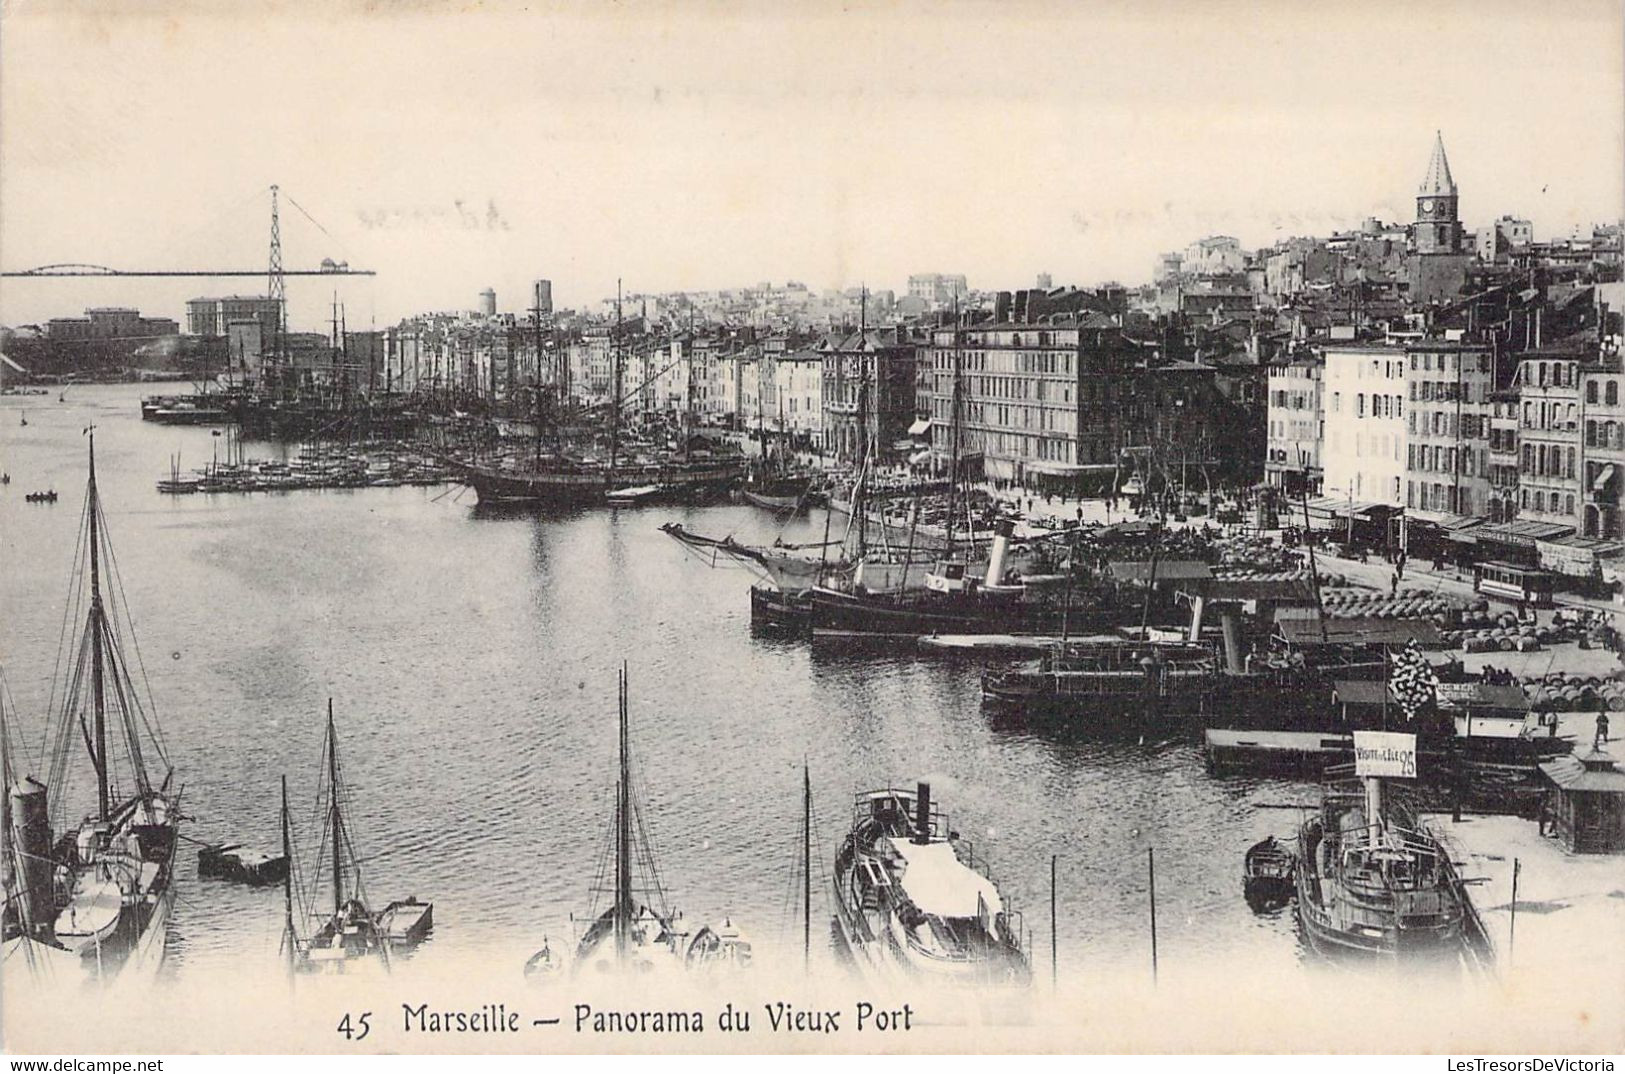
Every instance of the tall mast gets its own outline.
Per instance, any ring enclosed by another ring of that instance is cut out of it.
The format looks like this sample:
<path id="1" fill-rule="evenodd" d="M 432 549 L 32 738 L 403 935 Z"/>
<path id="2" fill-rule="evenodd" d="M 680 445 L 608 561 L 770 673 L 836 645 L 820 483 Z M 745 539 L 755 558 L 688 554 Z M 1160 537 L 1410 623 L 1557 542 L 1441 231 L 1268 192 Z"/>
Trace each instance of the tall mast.
<path id="1" fill-rule="evenodd" d="M 285 773 L 281 778 L 281 808 L 280 819 L 283 857 L 287 865 L 284 876 L 285 924 L 285 937 L 290 970 L 296 960 L 296 950 L 297 936 L 294 923 L 292 889 L 292 855 L 289 816 L 287 800 L 287 781 Z"/>
<path id="2" fill-rule="evenodd" d="M 617 959 L 624 964 L 628 955 L 632 914 L 631 877 L 631 810 L 627 690 L 627 672 L 624 662 L 619 677 L 619 749 L 620 765 L 617 808 L 615 906 L 614 916 Z"/>
<path id="3" fill-rule="evenodd" d="M 858 494 L 866 489 L 870 456 L 868 405 L 869 401 L 869 380 L 868 363 L 864 348 L 866 339 L 866 284 L 860 292 L 860 322 L 857 345 L 858 361 L 857 414 L 860 441 L 858 460 L 858 483 L 854 494 L 853 508 L 858 526 L 857 558 L 863 559 L 867 550 L 866 516 L 867 512 L 867 496 Z"/>
<path id="4" fill-rule="evenodd" d="M 954 525 L 960 466 L 960 421 L 962 345 L 958 297 L 956 288 L 953 308 L 954 324 L 954 356 L 950 422 L 950 451 L 951 467 L 945 543 L 948 556 L 952 558 L 954 547 Z"/>
<path id="5" fill-rule="evenodd" d="M 534 449 L 536 461 L 540 462 L 542 434 L 542 366 L 544 354 L 539 287 L 533 284 L 533 305 L 532 310 L 536 361 L 534 383 L 535 389 L 535 430 Z M 559 387 L 562 381 L 555 370 L 554 380 L 555 388 Z"/>
<path id="6" fill-rule="evenodd" d="M 91 635 L 93 659 L 94 754 L 92 761 L 97 773 L 98 793 L 98 817 L 104 823 L 110 815 L 106 737 L 105 687 L 104 682 L 103 622 L 104 612 L 100 590 L 99 539 L 99 499 L 97 489 L 94 452 L 94 424 L 86 430 L 89 437 L 89 479 L 88 498 L 91 598 L 88 629 Z"/>
<path id="7" fill-rule="evenodd" d="M 610 465 L 612 469 L 617 463 L 619 431 L 619 412 L 622 387 L 622 360 L 621 351 L 622 321 L 622 281 L 617 278 L 616 321 L 613 355 L 613 380 L 611 396 L 611 442 Z"/>
<path id="8" fill-rule="evenodd" d="M 803 947 L 804 971 L 810 963 L 811 878 L 810 874 L 811 858 L 811 833 L 810 829 L 811 805 L 810 770 L 804 762 L 803 825 L 802 835 L 803 839 Z"/>
<path id="9" fill-rule="evenodd" d="M 333 847 L 332 874 L 334 894 L 334 913 L 339 914 L 343 907 L 341 850 L 342 830 L 339 806 L 339 792 L 332 701 L 329 697 L 328 706 L 328 773 L 330 788 L 330 818 Z"/>

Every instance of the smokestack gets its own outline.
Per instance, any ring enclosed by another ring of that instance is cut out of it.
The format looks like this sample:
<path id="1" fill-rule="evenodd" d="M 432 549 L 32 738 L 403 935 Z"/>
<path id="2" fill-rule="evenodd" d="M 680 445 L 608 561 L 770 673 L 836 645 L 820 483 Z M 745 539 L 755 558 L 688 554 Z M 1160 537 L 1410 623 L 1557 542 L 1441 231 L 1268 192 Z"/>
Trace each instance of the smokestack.
<path id="1" fill-rule="evenodd" d="M 920 782 L 917 786 L 917 793 L 915 831 L 914 843 L 923 845 L 930 842 L 930 787 L 928 783 Z"/>
<path id="2" fill-rule="evenodd" d="M 1002 578 L 1009 539 L 1013 532 L 1013 521 L 1005 517 L 996 523 L 987 571 L 984 581 L 985 585 L 992 586 L 1000 584 Z"/>

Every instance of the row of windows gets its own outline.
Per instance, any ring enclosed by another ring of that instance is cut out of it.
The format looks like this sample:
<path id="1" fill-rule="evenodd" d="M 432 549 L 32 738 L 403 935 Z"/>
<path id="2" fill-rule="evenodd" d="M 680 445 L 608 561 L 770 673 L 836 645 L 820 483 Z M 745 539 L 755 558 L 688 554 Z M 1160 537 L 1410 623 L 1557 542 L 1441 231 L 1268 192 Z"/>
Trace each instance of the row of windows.
<path id="1" fill-rule="evenodd" d="M 1469 489 L 1435 483 L 1420 483 L 1407 481 L 1406 506 L 1412 508 L 1467 515 L 1472 513 L 1472 497 Z"/>
<path id="2" fill-rule="evenodd" d="M 1431 371 L 1436 368 L 1440 371 L 1450 371 L 1457 366 L 1456 355 L 1449 353 L 1434 354 L 1430 353 L 1411 353 L 1410 358 L 1410 368 L 1413 372 L 1418 370 Z M 1490 354 L 1465 354 L 1460 356 L 1459 366 L 1461 372 L 1470 372 L 1474 370 L 1481 372 L 1491 372 L 1492 360 Z"/>
<path id="3" fill-rule="evenodd" d="M 1466 414 L 1460 415 L 1439 411 L 1418 414 L 1415 410 L 1410 414 L 1407 428 L 1412 435 L 1427 435 L 1447 437 L 1453 439 L 1479 439 L 1490 433 L 1488 420 L 1478 415 Z M 1508 435 L 1514 435 L 1509 429 Z"/>
<path id="4" fill-rule="evenodd" d="M 1318 408 L 1318 394 L 1313 392 L 1301 391 L 1274 390 L 1270 392 L 1270 405 L 1281 409 L 1312 410 Z"/>
<path id="5" fill-rule="evenodd" d="M 1605 382 L 1605 389 L 1603 393 L 1604 405 L 1618 405 L 1620 397 L 1618 380 L 1610 379 Z M 1598 380 L 1589 378 L 1586 384 L 1586 402 L 1594 404 L 1599 402 Z"/>
<path id="6" fill-rule="evenodd" d="M 1520 498 L 1524 508 L 1540 512 L 1556 513 L 1571 516 L 1575 513 L 1575 497 L 1571 494 L 1560 495 L 1554 491 L 1548 496 L 1541 490 L 1522 489 Z"/>
<path id="7" fill-rule="evenodd" d="M 1585 443 L 1587 447 L 1610 448 L 1625 448 L 1625 440 L 1621 440 L 1625 432 L 1625 425 L 1611 420 L 1600 422 L 1587 420 L 1585 430 Z"/>
<path id="8" fill-rule="evenodd" d="M 1556 477 L 1572 479 L 1576 473 L 1576 450 L 1572 447 L 1564 448 L 1558 445 L 1538 444 L 1523 444 L 1521 472 L 1527 475 Z"/>

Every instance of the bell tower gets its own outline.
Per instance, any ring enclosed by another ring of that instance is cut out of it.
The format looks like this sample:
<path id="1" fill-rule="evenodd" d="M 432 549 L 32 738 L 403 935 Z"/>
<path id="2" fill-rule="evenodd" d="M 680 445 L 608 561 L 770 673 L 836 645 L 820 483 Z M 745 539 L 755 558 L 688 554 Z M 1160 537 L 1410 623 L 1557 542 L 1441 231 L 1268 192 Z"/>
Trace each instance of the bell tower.
<path id="1" fill-rule="evenodd" d="M 1462 232 L 1458 216 L 1458 191 L 1450 171 L 1441 135 L 1436 132 L 1436 140 L 1425 176 L 1417 193 L 1415 222 L 1413 228 L 1413 248 L 1417 254 L 1458 254 L 1461 249 Z"/>

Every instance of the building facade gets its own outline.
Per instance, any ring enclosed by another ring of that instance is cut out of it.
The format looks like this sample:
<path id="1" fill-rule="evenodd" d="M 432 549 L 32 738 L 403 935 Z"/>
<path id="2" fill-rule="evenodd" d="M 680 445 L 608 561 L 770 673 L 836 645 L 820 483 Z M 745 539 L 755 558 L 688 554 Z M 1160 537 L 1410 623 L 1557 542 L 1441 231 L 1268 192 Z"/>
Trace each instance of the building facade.
<path id="1" fill-rule="evenodd" d="M 1406 441 L 1405 405 L 1406 387 L 1406 355 L 1401 347 L 1352 344 L 1326 347 L 1322 387 L 1324 409 L 1323 488 L 1325 495 L 1398 507 L 1404 504 Z"/>
<path id="2" fill-rule="evenodd" d="M 1487 517 L 1491 494 L 1490 434 L 1496 378 L 1490 347 L 1431 340 L 1406 347 L 1406 466 L 1405 507 L 1439 513 Z"/>
<path id="3" fill-rule="evenodd" d="M 1269 485 L 1313 496 L 1319 496 L 1325 482 L 1320 450 L 1325 428 L 1321 392 L 1325 362 L 1318 356 L 1305 356 L 1270 366 L 1267 373 L 1267 435 L 1265 479 Z"/>

